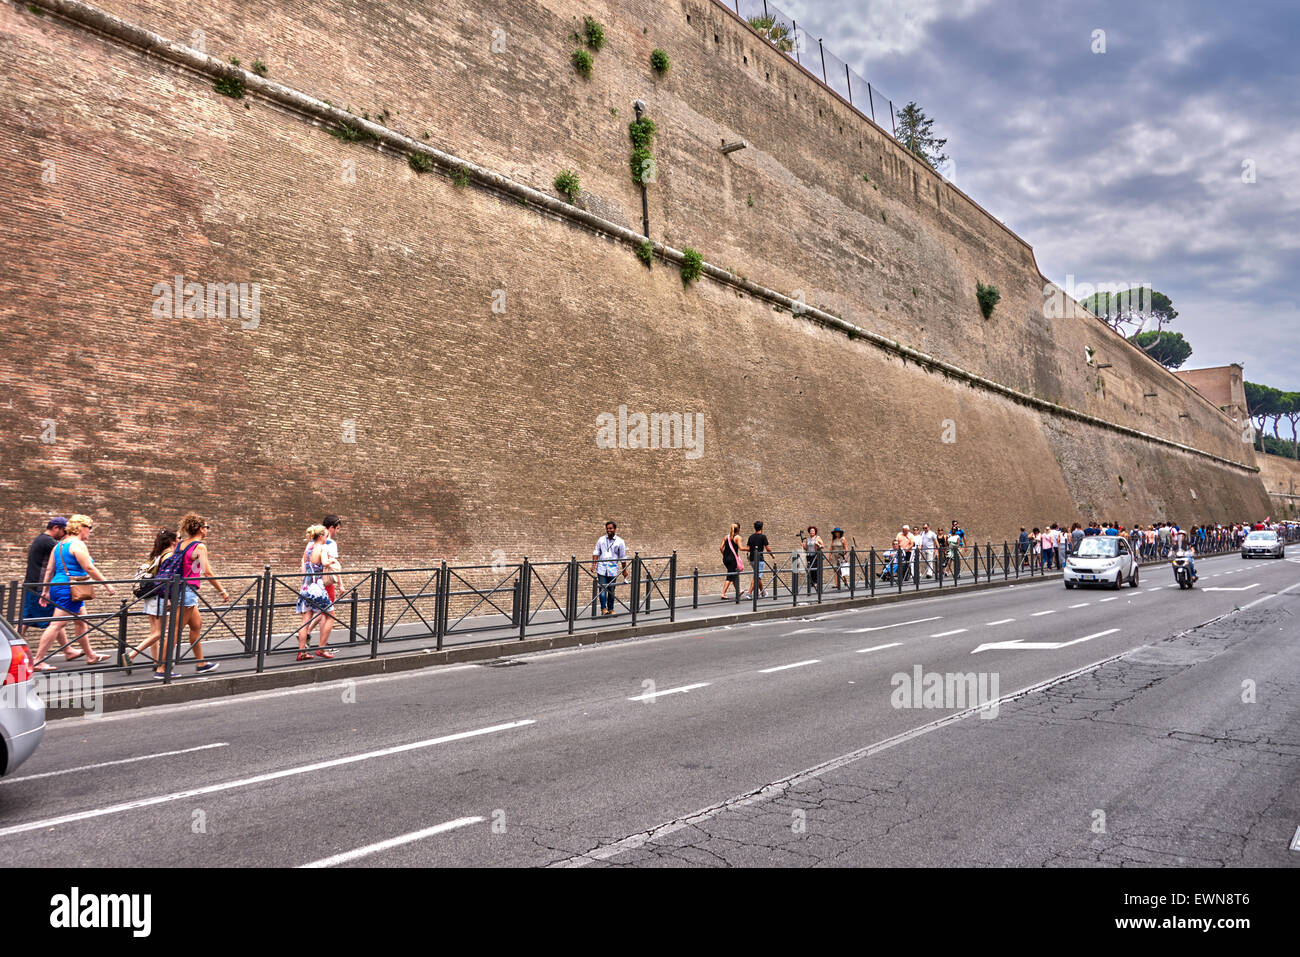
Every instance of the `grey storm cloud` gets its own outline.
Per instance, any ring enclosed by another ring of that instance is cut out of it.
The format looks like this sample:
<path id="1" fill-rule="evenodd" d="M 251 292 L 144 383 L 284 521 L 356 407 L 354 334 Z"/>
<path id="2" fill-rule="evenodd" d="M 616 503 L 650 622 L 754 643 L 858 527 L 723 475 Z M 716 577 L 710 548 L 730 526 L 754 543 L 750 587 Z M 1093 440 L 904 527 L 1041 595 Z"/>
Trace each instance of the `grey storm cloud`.
<path id="1" fill-rule="evenodd" d="M 1195 350 L 1187 368 L 1242 361 L 1249 379 L 1300 391 L 1300 316 L 1293 287 L 1300 261 L 1300 62 L 1293 47 L 1300 34 L 1300 5 L 1293 0 L 1253 0 L 1248 4 L 1095 0 L 1066 4 L 1026 0 L 789 0 L 780 7 L 899 106 L 914 98 L 931 117 L 954 163 L 946 172 L 965 192 L 1033 245 L 1044 275 L 1056 282 L 1146 281 L 1170 296 L 1180 314 L 1173 327 L 1191 341 Z M 1098 30 L 1104 31 L 1105 53 L 1092 52 Z M 1256 181 L 1242 182 L 1248 168 Z"/>

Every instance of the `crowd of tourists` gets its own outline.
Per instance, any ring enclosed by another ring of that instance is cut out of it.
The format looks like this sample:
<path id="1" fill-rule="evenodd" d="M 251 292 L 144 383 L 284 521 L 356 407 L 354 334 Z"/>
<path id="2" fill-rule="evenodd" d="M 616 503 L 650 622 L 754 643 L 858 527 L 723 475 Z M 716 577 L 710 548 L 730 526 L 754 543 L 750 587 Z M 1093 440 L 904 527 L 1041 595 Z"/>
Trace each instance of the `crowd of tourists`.
<path id="1" fill-rule="evenodd" d="M 89 640 L 86 603 L 101 595 L 116 596 L 117 590 L 96 566 L 89 547 L 94 519 L 81 513 L 69 517 L 53 516 L 29 548 L 19 634 L 44 625 L 37 648 L 35 670 L 45 672 L 57 670 L 48 660 L 61 650 L 65 662 L 81 660 L 93 665 L 111 657 L 94 653 Z M 165 662 L 174 659 L 173 636 L 164 636 L 164 623 L 173 600 L 179 620 L 177 635 L 187 629 L 196 674 L 207 674 L 219 668 L 219 662 L 205 660 L 202 648 L 201 590 L 206 582 L 226 601 L 231 600 L 229 592 L 216 576 L 207 540 L 213 524 L 191 512 L 181 519 L 176 529 L 159 528 L 149 554 L 136 570 L 133 591 L 150 623 L 148 638 L 125 653 L 128 665 L 143 654 L 154 662 L 154 678 L 165 679 Z M 303 577 L 295 609 L 303 621 L 296 631 L 299 661 L 334 658 L 334 652 L 326 647 L 334 622 L 332 613 L 341 567 L 336 539 L 342 522 L 337 515 L 327 515 L 320 524 L 309 526 L 300 564 Z M 319 645 L 314 654 L 309 648 L 311 632 L 318 629 Z M 171 582 L 179 580 L 179 594 L 170 595 Z"/>
<path id="2" fill-rule="evenodd" d="M 55 671 L 49 660 L 61 651 L 65 661 L 102 662 L 109 657 L 95 653 L 90 643 L 85 603 L 100 593 L 112 596 L 117 591 L 97 568 L 89 548 L 95 521 L 85 514 L 53 517 L 29 548 L 19 632 L 42 627 L 35 658 L 37 671 Z M 201 590 L 206 582 L 227 602 L 231 596 L 214 571 L 208 540 L 213 525 L 197 514 L 189 512 L 174 529 L 159 528 L 148 556 L 137 569 L 133 591 L 150 623 L 148 638 L 125 653 L 129 664 L 142 654 L 154 662 L 154 677 L 165 678 L 165 662 L 173 660 L 173 635 L 164 636 L 165 620 L 174 600 L 179 621 L 175 636 L 187 629 L 196 675 L 215 671 L 219 662 L 204 660 L 202 646 Z M 837 526 L 826 541 L 815 524 L 797 532 L 798 546 L 791 549 L 790 568 L 800 573 L 809 589 L 848 587 L 852 553 L 884 581 L 892 583 L 916 575 L 929 579 L 959 575 L 964 562 L 978 561 L 959 521 L 947 528 L 904 524 L 873 564 L 862 557 L 856 541 Z M 1204 554 L 1237 548 L 1252 530 L 1281 528 L 1269 519 L 1259 523 L 1199 524 L 1184 528 L 1169 521 L 1127 527 L 1115 522 L 1021 528 L 1013 546 L 1016 566 L 1033 571 L 1062 567 L 1086 536 L 1124 536 L 1141 560 L 1159 560 L 1181 550 Z M 337 540 L 342 522 L 333 513 L 306 529 L 296 610 L 302 621 L 296 631 L 298 662 L 335 657 L 327 646 L 334 624 L 333 610 L 342 571 Z M 764 598 L 782 566 L 761 521 L 755 521 L 752 533 L 742 542 L 740 525 L 733 522 L 719 546 L 725 577 L 720 598 L 739 594 L 748 561 L 748 598 L 756 588 Z M 629 551 L 612 520 L 593 550 L 591 564 L 602 615 L 615 615 L 617 584 L 628 577 Z M 318 631 L 318 648 L 310 650 L 312 631 Z M 169 590 L 179 581 L 179 595 Z"/>

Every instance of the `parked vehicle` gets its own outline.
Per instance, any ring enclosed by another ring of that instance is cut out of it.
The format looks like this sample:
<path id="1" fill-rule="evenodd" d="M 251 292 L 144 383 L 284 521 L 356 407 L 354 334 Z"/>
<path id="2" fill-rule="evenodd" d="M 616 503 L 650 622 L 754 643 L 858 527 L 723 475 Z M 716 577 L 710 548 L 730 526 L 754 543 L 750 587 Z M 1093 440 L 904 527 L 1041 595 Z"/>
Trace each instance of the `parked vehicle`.
<path id="1" fill-rule="evenodd" d="M 1283 558 L 1285 554 L 1285 547 L 1284 543 L 1275 531 L 1252 531 L 1243 542 L 1241 554 L 1243 559 L 1259 556 L 1264 557 Z"/>
<path id="2" fill-rule="evenodd" d="M 1126 581 L 1133 588 L 1139 587 L 1139 568 L 1128 541 L 1121 536 L 1093 535 L 1082 539 L 1075 554 L 1069 557 L 1063 570 L 1063 578 L 1066 589 L 1072 589 L 1077 585 L 1105 585 L 1116 590 Z"/>
<path id="3" fill-rule="evenodd" d="M 36 692 L 33 677 L 33 655 L 26 641 L 18 635 L 4 619 L 0 616 L 0 674 L 4 675 L 3 684 L 0 688 L 0 775 L 9 775 L 34 752 L 42 738 L 45 725 L 45 704 Z"/>

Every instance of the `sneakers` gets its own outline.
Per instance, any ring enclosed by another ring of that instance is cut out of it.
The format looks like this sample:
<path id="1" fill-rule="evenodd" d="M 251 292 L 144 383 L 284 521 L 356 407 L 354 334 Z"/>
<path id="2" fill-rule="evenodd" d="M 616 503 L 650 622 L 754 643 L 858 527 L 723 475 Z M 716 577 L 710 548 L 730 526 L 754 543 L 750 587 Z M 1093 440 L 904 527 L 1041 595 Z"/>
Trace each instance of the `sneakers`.
<path id="1" fill-rule="evenodd" d="M 153 679 L 161 681 L 165 680 L 165 673 L 156 671 L 153 674 Z M 173 671 L 169 676 L 173 679 L 179 678 L 180 676 L 177 672 Z"/>
<path id="2" fill-rule="evenodd" d="M 210 661 L 196 667 L 195 672 L 197 674 L 202 674 L 209 673 L 218 669 L 219 665 L 219 662 Z"/>

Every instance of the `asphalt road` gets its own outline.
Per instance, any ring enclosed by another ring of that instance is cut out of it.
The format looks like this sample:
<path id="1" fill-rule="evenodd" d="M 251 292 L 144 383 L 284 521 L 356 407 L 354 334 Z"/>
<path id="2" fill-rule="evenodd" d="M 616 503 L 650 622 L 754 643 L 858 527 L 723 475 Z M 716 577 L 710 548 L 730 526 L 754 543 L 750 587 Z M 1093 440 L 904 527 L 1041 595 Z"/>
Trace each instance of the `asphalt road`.
<path id="1" fill-rule="evenodd" d="M 1287 849 L 1300 817 L 1300 548 L 1285 561 L 1204 560 L 1198 590 L 1180 593 L 1167 571 L 1146 570 L 1140 590 L 1066 592 L 1059 580 L 857 610 L 652 637 L 504 660 L 52 723 L 40 750 L 13 778 L 0 781 L 0 851 L 10 866 L 251 865 L 271 866 L 610 865 L 1298 865 L 1300 854 Z M 971 674 L 987 693 L 976 700 L 902 700 L 917 668 L 924 675 Z"/>

